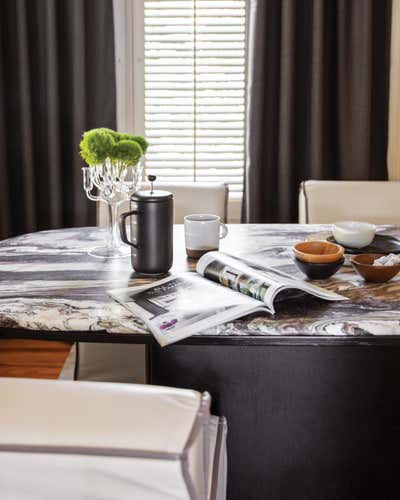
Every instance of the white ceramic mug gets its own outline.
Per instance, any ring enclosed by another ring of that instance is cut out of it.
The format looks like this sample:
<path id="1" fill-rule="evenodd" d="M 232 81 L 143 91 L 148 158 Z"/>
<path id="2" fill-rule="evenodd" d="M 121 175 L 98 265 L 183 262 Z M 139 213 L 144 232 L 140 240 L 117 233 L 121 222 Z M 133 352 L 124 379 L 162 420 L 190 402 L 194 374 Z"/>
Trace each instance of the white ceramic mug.
<path id="1" fill-rule="evenodd" d="M 187 255 L 191 258 L 198 258 L 206 252 L 219 249 L 219 240 L 226 237 L 228 230 L 227 226 L 222 223 L 219 216 L 210 214 L 192 214 L 184 217 L 185 241 Z"/>

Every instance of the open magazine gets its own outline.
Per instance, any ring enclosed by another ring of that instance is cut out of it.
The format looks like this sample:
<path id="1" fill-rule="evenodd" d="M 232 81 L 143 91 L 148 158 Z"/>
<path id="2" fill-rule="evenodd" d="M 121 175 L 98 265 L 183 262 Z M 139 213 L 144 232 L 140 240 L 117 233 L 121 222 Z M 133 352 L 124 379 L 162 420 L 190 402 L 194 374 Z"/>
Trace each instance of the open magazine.
<path id="1" fill-rule="evenodd" d="M 208 252 L 198 261 L 195 273 L 188 272 L 166 278 L 151 284 L 121 289 L 111 290 L 109 294 L 134 314 L 142 319 L 161 345 L 164 346 L 190 336 L 200 331 L 241 317 L 257 311 L 263 311 L 274 314 L 274 300 L 285 291 L 302 291 L 322 299 L 334 301 L 347 300 L 347 298 L 293 277 L 277 269 L 262 267 L 237 257 L 218 252 Z"/>

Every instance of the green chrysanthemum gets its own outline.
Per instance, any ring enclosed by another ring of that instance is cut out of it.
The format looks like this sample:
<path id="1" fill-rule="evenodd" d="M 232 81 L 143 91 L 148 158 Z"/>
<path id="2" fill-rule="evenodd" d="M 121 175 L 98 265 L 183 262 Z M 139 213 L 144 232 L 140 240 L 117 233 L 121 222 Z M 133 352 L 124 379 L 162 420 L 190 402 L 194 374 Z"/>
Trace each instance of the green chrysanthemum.
<path id="1" fill-rule="evenodd" d="M 147 141 L 142 137 L 124 133 L 120 133 L 108 128 L 102 127 L 85 132 L 80 143 L 80 154 L 87 164 L 91 166 L 101 164 L 108 158 L 117 166 L 120 170 L 128 166 L 135 166 L 138 162 L 141 156 L 146 152 L 148 145 Z"/>
<path id="2" fill-rule="evenodd" d="M 148 143 L 146 139 L 144 137 L 137 135 L 133 135 L 124 133 L 120 133 L 119 135 L 120 139 L 118 140 L 126 140 L 133 141 L 139 144 L 140 147 L 144 155 L 146 152 L 148 147 Z"/>
<path id="3" fill-rule="evenodd" d="M 132 166 L 136 165 L 142 156 L 142 152 L 141 148 L 137 142 L 130 140 L 121 140 L 115 144 L 112 151 L 112 158 L 114 161 L 118 161 L 122 162 L 124 166 Z"/>
<path id="4" fill-rule="evenodd" d="M 103 163 L 107 157 L 109 157 L 115 144 L 115 141 L 113 137 L 107 129 L 94 129 L 84 133 L 80 145 L 80 153 L 82 157 L 88 165 L 95 165 Z"/>

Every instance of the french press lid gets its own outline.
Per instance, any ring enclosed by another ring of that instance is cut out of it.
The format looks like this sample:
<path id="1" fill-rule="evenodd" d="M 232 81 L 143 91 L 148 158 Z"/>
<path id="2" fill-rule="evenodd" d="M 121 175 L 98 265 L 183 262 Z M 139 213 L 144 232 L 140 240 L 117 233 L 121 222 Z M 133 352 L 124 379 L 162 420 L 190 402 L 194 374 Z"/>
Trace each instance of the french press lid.
<path id="1" fill-rule="evenodd" d="M 156 179 L 156 175 L 149 175 L 147 178 L 151 185 L 150 189 L 148 190 L 139 191 L 135 193 L 131 196 L 131 200 L 135 202 L 159 202 L 166 201 L 173 198 L 173 196 L 171 192 L 160 190 L 153 190 L 153 183 Z"/>

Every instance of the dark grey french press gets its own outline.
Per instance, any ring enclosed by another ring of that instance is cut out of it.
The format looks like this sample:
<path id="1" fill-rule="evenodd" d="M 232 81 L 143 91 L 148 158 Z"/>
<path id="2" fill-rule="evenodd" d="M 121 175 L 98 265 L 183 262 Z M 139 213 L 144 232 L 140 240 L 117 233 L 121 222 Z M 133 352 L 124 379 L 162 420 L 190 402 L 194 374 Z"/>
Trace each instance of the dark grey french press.
<path id="1" fill-rule="evenodd" d="M 119 215 L 119 227 L 122 241 L 131 246 L 131 260 L 133 269 L 139 274 L 155 276 L 166 274 L 172 266 L 173 258 L 173 195 L 166 191 L 154 190 L 153 186 L 156 176 L 148 175 L 151 186 L 150 190 L 139 191 L 132 195 L 130 201 L 130 211 Z M 130 227 L 131 231 L 131 240 L 127 239 L 126 222 L 127 217 L 131 217 Z"/>

